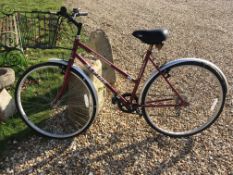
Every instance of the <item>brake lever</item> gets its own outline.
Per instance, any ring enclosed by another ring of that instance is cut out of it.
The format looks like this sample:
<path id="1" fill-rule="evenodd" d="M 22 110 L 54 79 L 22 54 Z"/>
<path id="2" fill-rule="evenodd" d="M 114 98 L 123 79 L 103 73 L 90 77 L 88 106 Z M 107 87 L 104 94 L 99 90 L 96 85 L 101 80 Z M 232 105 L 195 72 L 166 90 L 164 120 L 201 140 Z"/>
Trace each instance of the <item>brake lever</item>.
<path id="1" fill-rule="evenodd" d="M 74 20 L 76 18 L 79 12 L 79 9 L 75 8 L 73 8 L 71 16 Z"/>

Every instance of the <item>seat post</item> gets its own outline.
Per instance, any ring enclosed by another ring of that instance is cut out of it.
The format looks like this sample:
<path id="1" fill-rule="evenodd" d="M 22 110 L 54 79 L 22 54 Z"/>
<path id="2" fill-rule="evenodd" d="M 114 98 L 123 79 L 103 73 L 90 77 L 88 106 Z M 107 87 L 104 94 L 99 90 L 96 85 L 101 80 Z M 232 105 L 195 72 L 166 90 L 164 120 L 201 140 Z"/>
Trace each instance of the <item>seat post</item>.
<path id="1" fill-rule="evenodd" d="M 156 44 L 156 48 L 159 50 L 161 50 L 164 44 L 162 43 L 158 44 Z"/>
<path id="2" fill-rule="evenodd" d="M 153 45 L 149 45 L 148 51 L 152 52 L 153 48 Z"/>

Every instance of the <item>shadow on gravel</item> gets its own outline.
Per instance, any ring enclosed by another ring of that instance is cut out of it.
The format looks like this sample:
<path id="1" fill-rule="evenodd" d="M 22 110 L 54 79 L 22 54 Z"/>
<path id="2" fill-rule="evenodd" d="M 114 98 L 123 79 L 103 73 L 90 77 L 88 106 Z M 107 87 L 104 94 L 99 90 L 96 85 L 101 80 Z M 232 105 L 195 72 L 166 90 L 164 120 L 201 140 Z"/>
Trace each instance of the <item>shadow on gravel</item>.
<path id="1" fill-rule="evenodd" d="M 89 163 L 85 167 L 97 162 L 101 162 L 109 166 L 105 166 L 105 173 L 110 174 L 124 174 L 126 170 L 130 167 L 135 167 L 133 171 L 137 174 L 137 169 L 140 171 L 146 171 L 142 174 L 160 174 L 164 172 L 169 168 L 176 165 L 175 164 L 179 161 L 185 158 L 186 155 L 190 153 L 193 147 L 193 138 L 181 139 L 172 139 L 162 135 L 158 135 L 157 137 L 149 137 L 144 139 L 122 147 L 118 148 L 114 148 L 114 146 L 118 142 L 109 140 L 111 141 L 106 145 L 102 145 L 90 147 L 86 149 L 80 150 L 77 152 L 85 155 L 85 152 L 90 155 L 97 151 L 105 150 L 110 147 L 113 147 L 112 151 L 108 151 L 101 155 L 87 161 Z M 172 151 L 169 149 L 173 146 L 170 145 L 175 143 L 175 145 L 179 144 L 179 150 L 175 150 L 175 153 L 170 157 L 157 157 L 164 160 L 162 162 L 155 160 L 153 161 L 157 162 L 153 165 L 145 163 L 145 161 L 150 161 L 150 159 L 157 159 L 152 155 L 156 155 L 152 152 L 155 151 L 151 148 L 153 144 L 158 144 L 159 149 L 167 149 L 167 151 Z M 140 160 L 137 164 L 137 162 L 140 158 L 144 158 L 143 163 L 145 165 L 140 165 Z M 114 133 L 112 138 L 120 137 L 121 134 Z M 94 171 L 90 169 L 89 171 Z M 96 171 L 98 172 L 98 170 L 93 170 Z M 122 157 L 119 155 L 123 155 Z"/>
<path id="2" fill-rule="evenodd" d="M 16 174 L 23 175 L 27 174 L 38 173 L 37 169 L 43 169 L 44 166 L 49 165 L 49 162 L 52 162 L 57 159 L 58 156 L 62 154 L 65 150 L 67 150 L 72 142 L 73 139 L 59 140 L 45 138 L 37 136 L 31 136 L 29 137 L 21 138 L 17 140 L 12 140 L 7 142 L 8 147 L 1 153 L 0 162 L 0 174 Z M 18 143 L 14 143 L 15 141 Z"/>
<path id="3" fill-rule="evenodd" d="M 140 140 L 135 139 L 131 144 L 124 144 L 125 140 L 122 139 L 126 133 L 122 131 L 120 132 L 112 133 L 110 137 L 103 144 L 99 143 L 97 145 L 95 138 L 89 134 L 85 136 L 80 136 L 87 138 L 89 143 L 88 146 L 83 146 L 78 137 L 74 139 L 60 140 L 50 140 L 36 137 L 33 139 L 39 139 L 34 146 L 25 146 L 25 148 L 21 149 L 21 155 L 17 153 L 18 154 L 16 159 L 8 160 L 12 167 L 4 167 L 0 168 L 0 172 L 5 173 L 11 169 L 14 173 L 19 174 L 43 173 L 46 174 L 52 173 L 65 174 L 89 174 L 91 171 L 94 174 L 116 174 L 135 173 L 140 172 L 144 174 L 160 174 L 167 171 L 170 168 L 176 165 L 176 163 L 184 159 L 192 150 L 194 142 L 192 138 L 174 139 L 160 135 L 148 137 L 144 139 Z M 166 153 L 161 157 L 160 152 Z M 35 142 L 33 140 L 28 142 L 28 144 Z M 29 165 L 30 163 L 34 158 L 34 162 Z M 18 169 L 20 165 L 22 168 Z"/>
<path id="4" fill-rule="evenodd" d="M 175 166 L 179 161 L 183 159 L 190 153 L 191 153 L 194 143 L 193 139 L 191 138 L 186 138 L 185 142 L 183 139 L 183 147 L 182 147 L 173 155 L 166 160 L 165 160 L 161 162 L 155 167 L 151 169 L 151 170 L 146 173 L 148 174 L 160 174 L 164 172 L 169 168 Z"/>

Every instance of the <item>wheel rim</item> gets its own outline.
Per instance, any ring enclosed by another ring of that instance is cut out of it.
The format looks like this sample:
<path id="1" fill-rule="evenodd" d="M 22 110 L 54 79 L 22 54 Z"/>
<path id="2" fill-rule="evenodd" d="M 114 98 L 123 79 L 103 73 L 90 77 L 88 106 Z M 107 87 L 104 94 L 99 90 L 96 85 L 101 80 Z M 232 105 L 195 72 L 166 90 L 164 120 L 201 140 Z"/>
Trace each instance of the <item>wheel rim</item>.
<path id="1" fill-rule="evenodd" d="M 91 122 L 94 112 L 94 106 L 93 95 L 87 86 L 81 78 L 72 72 L 70 78 L 68 85 L 63 96 L 53 104 L 55 98 L 61 87 L 63 82 L 64 72 L 64 68 L 58 66 L 50 65 L 45 66 L 40 66 L 33 69 L 28 72 L 19 83 L 19 87 L 17 93 L 17 97 L 18 107 L 21 114 L 25 122 L 32 128 L 41 134 L 47 136 L 57 138 L 64 138 L 73 136 L 82 132 L 86 129 Z"/>
<path id="2" fill-rule="evenodd" d="M 221 84 L 219 80 L 213 72 L 207 69 L 197 65 L 180 65 L 174 67 L 170 69 L 169 74 L 170 77 L 168 79 L 184 100 L 188 102 L 189 106 L 177 108 L 179 107 L 148 107 L 144 108 L 144 112 L 147 120 L 155 129 L 168 135 L 182 136 L 183 135 L 191 135 L 201 131 L 210 125 L 218 116 L 223 104 L 223 90 Z M 159 100 L 164 98 L 168 99 L 173 98 L 173 104 L 177 104 L 177 96 L 171 89 L 162 76 L 158 76 L 153 82 L 146 93 L 144 100 L 144 104 L 146 104 L 153 99 Z M 171 102 L 163 102 L 162 104 L 168 103 L 171 104 Z"/>

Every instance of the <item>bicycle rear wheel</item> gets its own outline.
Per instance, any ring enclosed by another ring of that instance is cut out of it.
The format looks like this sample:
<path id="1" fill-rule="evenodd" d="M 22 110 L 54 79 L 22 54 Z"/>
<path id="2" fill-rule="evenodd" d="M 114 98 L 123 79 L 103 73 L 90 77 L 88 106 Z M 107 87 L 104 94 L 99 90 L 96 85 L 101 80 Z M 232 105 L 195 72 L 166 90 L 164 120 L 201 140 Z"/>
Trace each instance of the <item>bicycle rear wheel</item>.
<path id="1" fill-rule="evenodd" d="M 38 133 L 44 136 L 55 138 L 68 138 L 79 134 L 86 130 L 90 126 L 96 115 L 96 99 L 93 91 L 89 84 L 85 81 L 81 74 L 73 69 L 71 69 L 69 80 L 66 88 L 61 97 L 57 98 L 63 84 L 64 74 L 67 66 L 61 64 L 48 62 L 36 65 L 28 69 L 17 83 L 16 92 L 16 105 L 20 113 L 22 118 L 26 123 L 30 127 Z"/>
<path id="2" fill-rule="evenodd" d="M 145 87 L 142 96 L 142 112 L 146 120 L 151 127 L 166 135 L 175 137 L 188 136 L 196 134 L 209 127 L 219 116 L 223 109 L 227 89 L 225 80 L 222 78 L 217 70 L 205 62 L 199 61 L 191 61 L 183 62 L 177 63 L 164 69 L 161 74 L 156 74 L 148 83 Z M 163 73 L 173 87 L 188 104 L 187 106 L 176 106 L 180 103 L 180 99 L 165 80 L 162 75 Z M 156 101 L 158 106 L 155 107 L 151 104 Z"/>

